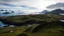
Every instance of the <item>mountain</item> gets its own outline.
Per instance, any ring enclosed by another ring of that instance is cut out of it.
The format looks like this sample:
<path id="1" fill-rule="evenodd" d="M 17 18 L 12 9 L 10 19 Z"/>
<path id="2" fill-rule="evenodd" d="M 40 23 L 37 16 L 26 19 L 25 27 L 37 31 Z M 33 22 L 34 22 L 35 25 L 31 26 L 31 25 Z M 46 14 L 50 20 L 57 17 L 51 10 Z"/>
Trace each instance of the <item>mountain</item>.
<path id="1" fill-rule="evenodd" d="M 24 15 L 25 14 L 24 11 L 20 11 L 10 10 L 0 9 L 0 16 L 13 16 L 20 15 Z"/>
<path id="2" fill-rule="evenodd" d="M 8 12 L 3 12 L 5 13 L 1 13 L 4 14 L 11 14 Z"/>
<path id="3" fill-rule="evenodd" d="M 58 14 L 56 15 L 63 14 L 64 12 L 64 10 L 58 9 L 51 11 L 45 14 Z"/>
<path id="4" fill-rule="evenodd" d="M 44 10 L 39 14 L 44 14 L 50 12 L 48 10 Z"/>

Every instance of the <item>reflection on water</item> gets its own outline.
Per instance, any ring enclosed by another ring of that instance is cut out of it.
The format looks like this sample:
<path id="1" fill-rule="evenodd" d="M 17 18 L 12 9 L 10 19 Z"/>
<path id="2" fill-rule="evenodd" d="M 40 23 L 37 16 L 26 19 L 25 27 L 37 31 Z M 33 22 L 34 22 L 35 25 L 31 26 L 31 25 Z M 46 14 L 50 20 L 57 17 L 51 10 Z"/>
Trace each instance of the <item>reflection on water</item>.
<path id="1" fill-rule="evenodd" d="M 0 16 L 14 16 L 16 14 L 0 14 Z"/>
<path id="2" fill-rule="evenodd" d="M 11 13 L 9 14 L 0 14 L 0 16 L 11 16 L 22 15 L 26 15 L 23 13 Z"/>
<path id="3" fill-rule="evenodd" d="M 62 22 L 64 22 L 64 20 L 59 20 Z"/>

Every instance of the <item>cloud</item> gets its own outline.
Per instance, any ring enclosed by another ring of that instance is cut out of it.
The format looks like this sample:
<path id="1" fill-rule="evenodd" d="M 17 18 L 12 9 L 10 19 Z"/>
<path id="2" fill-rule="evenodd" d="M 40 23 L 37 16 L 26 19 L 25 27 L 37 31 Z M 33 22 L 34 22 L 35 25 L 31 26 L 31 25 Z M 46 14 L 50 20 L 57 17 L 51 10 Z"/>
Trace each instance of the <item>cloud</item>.
<path id="1" fill-rule="evenodd" d="M 38 9 L 34 7 L 24 6 L 26 5 L 21 5 L 21 7 L 33 9 Z"/>
<path id="2" fill-rule="evenodd" d="M 16 5 L 4 3 L 0 3 L 0 7 L 2 4 L 3 6 L 14 7 L 20 7 L 21 9 L 21 7 L 25 9 L 36 9 L 36 8 L 24 5 Z"/>
<path id="3" fill-rule="evenodd" d="M 28 5 L 22 4 L 26 2 L 24 1 L 30 1 L 28 0 L 0 0 L 0 8 L 2 4 L 5 8 L 5 6 L 12 7 L 20 7 L 21 9 L 21 7 L 25 9 L 36 9 L 36 8 Z M 17 2 L 16 3 L 16 1 L 17 1 Z"/>
<path id="4" fill-rule="evenodd" d="M 5 8 L 12 8 L 12 9 L 15 8 L 16 9 L 26 10 L 30 12 L 41 12 L 42 10 L 46 9 L 47 6 L 58 2 L 63 2 L 62 0 L 59 0 L 59 1 L 58 0 L 0 0 L 0 2 L 1 4 L 0 7 L 4 8 L 5 7 Z M 1 6 L 3 2 L 3 7 Z M 30 11 L 30 10 L 32 10 Z M 5 6 L 6 6 L 6 7 Z M 28 10 L 27 9 L 28 9 Z M 35 10 L 35 11 L 34 11 Z"/>
<path id="5" fill-rule="evenodd" d="M 64 3 L 55 3 L 57 4 L 53 4 L 47 7 L 49 9 L 60 8 L 64 8 Z"/>
<path id="6" fill-rule="evenodd" d="M 0 1 L 11 2 L 22 1 L 20 0 L 0 0 Z"/>
<path id="7" fill-rule="evenodd" d="M 16 6 L 15 5 L 4 3 L 0 3 L 0 5 L 9 6 L 14 7 L 12 6 Z"/>

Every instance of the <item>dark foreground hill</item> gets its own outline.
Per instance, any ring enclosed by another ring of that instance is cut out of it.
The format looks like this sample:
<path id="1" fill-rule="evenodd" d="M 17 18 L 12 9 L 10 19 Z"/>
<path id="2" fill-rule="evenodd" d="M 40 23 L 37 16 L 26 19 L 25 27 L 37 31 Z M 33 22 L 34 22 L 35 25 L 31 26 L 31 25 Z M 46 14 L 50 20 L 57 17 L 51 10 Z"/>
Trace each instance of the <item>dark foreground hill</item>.
<path id="1" fill-rule="evenodd" d="M 58 21 L 54 21 L 52 22 L 48 22 L 40 25 L 35 28 L 34 29 L 32 32 L 33 33 L 40 33 L 38 32 L 43 33 L 50 32 L 48 33 L 57 32 L 63 31 L 64 26 L 64 22 Z"/>
<path id="2" fill-rule="evenodd" d="M 36 27 L 31 29 L 29 27 L 29 30 L 25 31 L 25 32 L 29 33 L 26 35 L 31 36 L 64 36 L 64 22 L 58 21 L 54 21 L 52 22 L 48 22 L 40 25 Z"/>
<path id="3" fill-rule="evenodd" d="M 49 22 L 42 24 L 39 25 L 35 27 L 34 26 L 29 28 L 28 29 L 24 31 L 24 33 L 17 35 L 19 36 L 23 35 L 24 36 L 64 36 L 64 22 L 58 21 L 52 21 L 54 22 Z"/>

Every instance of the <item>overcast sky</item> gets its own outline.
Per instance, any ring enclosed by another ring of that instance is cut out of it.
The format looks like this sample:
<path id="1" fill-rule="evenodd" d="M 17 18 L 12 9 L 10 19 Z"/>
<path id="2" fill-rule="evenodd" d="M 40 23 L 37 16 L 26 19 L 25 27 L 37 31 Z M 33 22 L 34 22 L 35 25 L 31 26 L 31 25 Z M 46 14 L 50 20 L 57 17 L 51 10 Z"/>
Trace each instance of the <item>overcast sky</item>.
<path id="1" fill-rule="evenodd" d="M 38 11 L 39 12 L 44 10 L 48 8 L 45 8 L 50 5 L 55 4 L 60 2 L 64 2 L 64 0 L 0 0 L 0 8 L 3 9 L 1 8 L 7 9 L 20 10 L 25 11 L 29 13 L 33 12 L 37 12 Z"/>

